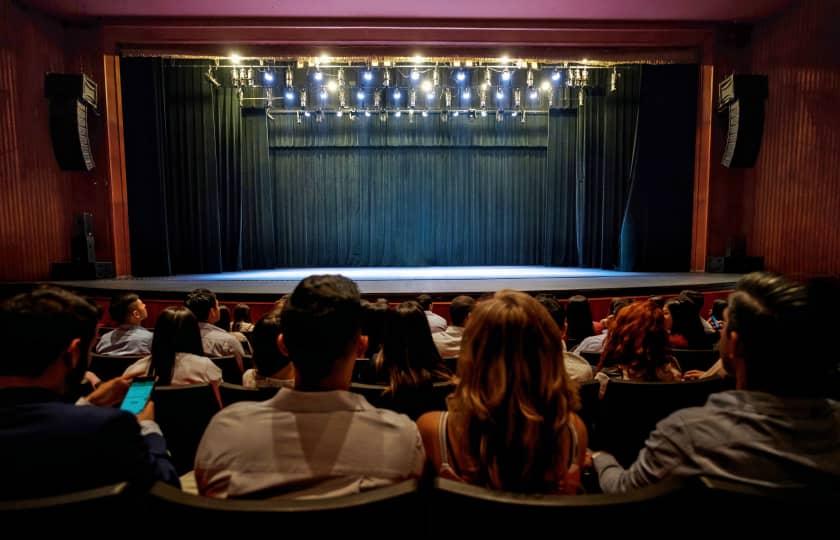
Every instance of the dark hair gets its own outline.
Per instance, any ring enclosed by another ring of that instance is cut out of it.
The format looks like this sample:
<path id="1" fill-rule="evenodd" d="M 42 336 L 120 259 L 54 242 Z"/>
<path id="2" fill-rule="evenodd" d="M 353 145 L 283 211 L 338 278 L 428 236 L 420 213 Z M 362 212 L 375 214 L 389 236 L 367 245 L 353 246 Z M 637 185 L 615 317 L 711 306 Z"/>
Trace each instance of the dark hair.
<path id="1" fill-rule="evenodd" d="M 453 326 L 463 327 L 468 316 L 474 307 L 475 305 L 475 301 L 471 296 L 461 295 L 453 299 L 450 304 L 450 315 Z"/>
<path id="2" fill-rule="evenodd" d="M 263 376 L 269 377 L 289 364 L 289 358 L 278 350 L 277 337 L 283 332 L 281 320 L 281 310 L 274 310 L 261 318 L 254 326 L 252 337 L 253 341 L 253 362 L 258 373 Z"/>
<path id="3" fill-rule="evenodd" d="M 724 317 L 724 311 L 728 304 L 727 300 L 723 299 L 715 299 L 712 305 L 711 312 L 712 316 L 719 321 L 722 321 Z"/>
<path id="4" fill-rule="evenodd" d="M 696 311 L 696 305 L 684 297 L 668 300 L 665 307 L 670 313 L 672 322 L 672 326 L 670 331 L 672 335 L 681 335 L 686 339 L 688 348 L 698 349 L 710 346 L 709 340 L 706 336 L 703 325 Z"/>
<path id="5" fill-rule="evenodd" d="M 251 309 L 247 304 L 239 303 L 234 307 L 233 314 L 233 318 L 234 322 L 245 322 L 250 323 L 251 321 L 250 313 Z"/>
<path id="6" fill-rule="evenodd" d="M 535 298 L 548 312 L 557 325 L 560 331 L 564 333 L 566 322 L 566 311 L 563 305 L 552 296 L 547 294 L 539 294 Z"/>
<path id="7" fill-rule="evenodd" d="M 109 306 L 109 317 L 115 322 L 119 324 L 124 324 L 130 313 L 132 305 L 139 300 L 139 296 L 134 293 L 125 293 L 113 296 Z"/>
<path id="8" fill-rule="evenodd" d="M 809 395 L 815 391 L 815 371 L 806 368 L 805 362 L 814 362 L 813 354 L 802 353 L 803 343 L 813 340 L 811 324 L 811 314 L 808 308 L 808 291 L 805 286 L 791 281 L 780 275 L 764 272 L 755 272 L 741 278 L 729 298 L 727 324 L 724 332 L 728 335 L 737 331 L 740 345 L 739 352 L 746 365 L 748 387 L 782 395 Z M 791 360 L 797 360 L 796 369 L 791 369 Z"/>
<path id="9" fill-rule="evenodd" d="M 159 385 L 167 385 L 171 384 L 174 368 L 176 353 L 188 353 L 200 356 L 204 355 L 200 331 L 197 318 L 191 310 L 181 306 L 173 306 L 165 309 L 161 312 L 157 319 L 152 343 L 151 358 L 148 374 L 157 376 Z"/>
<path id="10" fill-rule="evenodd" d="M 652 302 L 658 306 L 658 307 L 663 308 L 665 304 L 666 301 L 664 297 L 662 296 L 657 295 L 653 295 L 648 298 L 649 301 Z"/>
<path id="11" fill-rule="evenodd" d="M 396 394 L 402 386 L 417 387 L 452 376 L 445 366 L 432 338 L 431 331 L 425 313 L 417 301 L 402 302 L 395 310 L 388 310 L 386 317 L 385 334 L 381 353 L 376 359 L 376 370 L 378 375 L 387 377 L 390 392 Z"/>
<path id="12" fill-rule="evenodd" d="M 703 294 L 697 291 L 693 290 L 684 290 L 680 292 L 679 297 L 683 299 L 688 301 L 693 307 L 697 316 L 700 316 L 703 306 L 705 302 L 705 298 Z"/>
<path id="13" fill-rule="evenodd" d="M 610 305 L 610 315 L 616 316 L 621 309 L 633 303 L 633 301 L 631 298 L 623 297 L 612 298 Z"/>
<path id="14" fill-rule="evenodd" d="M 383 340 L 387 313 L 389 309 L 388 303 L 378 303 L 363 302 L 363 309 L 362 334 L 368 336 L 368 347 L 365 353 L 365 358 L 373 358 L 380 348 Z"/>
<path id="15" fill-rule="evenodd" d="M 358 287 L 352 280 L 340 275 L 315 275 L 306 278 L 298 284 L 283 308 L 282 315 L 284 340 L 299 378 L 307 384 L 317 383 L 329 374 L 337 360 L 349 353 L 360 332 L 361 324 L 361 305 Z"/>
<path id="16" fill-rule="evenodd" d="M 200 322 L 208 322 L 210 312 L 218 303 L 216 295 L 210 290 L 203 288 L 199 288 L 190 292 L 185 302 L 186 307 L 189 308 Z"/>
<path id="17" fill-rule="evenodd" d="M 0 376 L 38 377 L 61 356 L 75 338 L 80 340 L 81 363 L 85 369 L 88 361 L 88 351 L 95 334 L 98 319 L 96 308 L 83 298 L 60 288 L 46 287 L 16 296 L 3 302 L 0 308 L 0 329 L 3 346 L 3 358 L 0 362 Z"/>
<path id="18" fill-rule="evenodd" d="M 224 305 L 219 305 L 219 319 L 214 325 L 222 329 L 227 332 L 230 332 L 231 328 L 231 315 L 230 311 L 228 307 Z"/>
<path id="19" fill-rule="evenodd" d="M 594 328 L 592 315 L 588 299 L 581 295 L 575 295 L 570 298 L 566 307 L 566 315 L 568 326 L 566 337 L 571 341 L 580 341 L 587 337 L 594 335 Z"/>
<path id="20" fill-rule="evenodd" d="M 416 302 L 419 304 L 423 311 L 428 311 L 431 309 L 432 301 L 432 297 L 427 294 L 422 294 L 417 297 Z"/>

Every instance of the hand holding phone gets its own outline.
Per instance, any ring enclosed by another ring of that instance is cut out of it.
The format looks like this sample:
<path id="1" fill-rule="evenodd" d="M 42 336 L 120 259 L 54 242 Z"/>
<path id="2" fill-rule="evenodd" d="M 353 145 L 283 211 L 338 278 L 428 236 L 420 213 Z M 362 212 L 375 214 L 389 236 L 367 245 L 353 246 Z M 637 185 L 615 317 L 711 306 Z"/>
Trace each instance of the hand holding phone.
<path id="1" fill-rule="evenodd" d="M 136 415 L 142 412 L 148 402 L 154 387 L 154 377 L 137 377 L 132 382 L 120 407 L 122 409 Z"/>

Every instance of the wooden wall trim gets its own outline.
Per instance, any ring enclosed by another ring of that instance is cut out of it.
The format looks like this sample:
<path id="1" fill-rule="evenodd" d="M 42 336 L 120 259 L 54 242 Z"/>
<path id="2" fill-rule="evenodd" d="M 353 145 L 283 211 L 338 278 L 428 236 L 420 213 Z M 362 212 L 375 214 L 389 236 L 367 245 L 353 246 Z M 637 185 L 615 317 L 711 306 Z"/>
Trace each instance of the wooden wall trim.
<path id="1" fill-rule="evenodd" d="M 130 241 L 129 236 L 127 190 L 123 128 L 123 119 L 121 95 L 120 60 L 118 55 L 103 54 L 108 156 L 108 174 L 109 192 L 115 271 L 118 276 L 131 275 Z"/>
<path id="2" fill-rule="evenodd" d="M 695 154 L 692 232 L 692 245 L 690 269 L 693 273 L 705 271 L 708 244 L 709 226 L 709 197 L 710 191 L 712 120 L 714 101 L 713 39 L 704 40 L 702 60 L 700 67 L 698 97 Z"/>

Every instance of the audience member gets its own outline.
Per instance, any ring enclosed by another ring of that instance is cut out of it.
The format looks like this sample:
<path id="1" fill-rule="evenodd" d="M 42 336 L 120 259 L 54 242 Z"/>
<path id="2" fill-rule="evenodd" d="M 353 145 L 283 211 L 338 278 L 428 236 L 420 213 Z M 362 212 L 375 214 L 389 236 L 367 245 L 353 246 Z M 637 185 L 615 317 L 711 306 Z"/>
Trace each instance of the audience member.
<path id="1" fill-rule="evenodd" d="M 0 487 L 0 498 L 32 498 L 83 490 L 128 480 L 142 487 L 159 479 L 179 486 L 175 469 L 167 457 L 166 444 L 154 419 L 154 409 L 151 401 L 138 416 L 111 407 L 121 402 L 131 381 L 125 377 L 103 383 L 92 393 L 77 402 L 97 323 L 96 309 L 80 297 L 61 289 L 44 288 L 9 299 L 0 305 L 0 332 L 4 346 L 4 359 L 0 364 L 0 460 L 7 465 Z"/>
<path id="2" fill-rule="evenodd" d="M 225 408 L 213 418 L 202 439 L 196 456 L 195 473 L 200 493 L 215 497 L 255 497 L 281 495 L 310 498 L 342 495 L 385 485 L 421 475 L 425 458 L 422 443 L 416 425 L 403 415 L 373 407 L 360 395 L 348 392 L 356 358 L 367 349 L 367 340 L 361 333 L 361 308 L 359 291 L 355 283 L 342 276 L 310 276 L 299 284 L 284 307 L 281 315 L 283 330 L 279 344 L 295 366 L 295 389 L 281 388 L 273 399 L 262 402 L 241 402 Z"/>
<path id="3" fill-rule="evenodd" d="M 372 303 L 363 301 L 363 312 L 362 333 L 368 337 L 368 347 L 364 354 L 364 358 L 373 359 L 380 352 L 384 336 L 386 318 L 389 308 L 387 302 L 378 302 Z"/>
<path id="4" fill-rule="evenodd" d="M 566 306 L 566 317 L 568 325 L 566 335 L 566 340 L 574 346 L 575 346 L 587 337 L 597 334 L 594 323 L 589 302 L 585 296 L 579 295 L 575 295 L 570 298 Z"/>
<path id="5" fill-rule="evenodd" d="M 241 371 L 244 371 L 242 359 L 244 352 L 243 346 L 237 338 L 221 328 L 213 325 L 220 320 L 220 307 L 215 294 L 207 289 L 196 289 L 189 294 L 185 302 L 186 307 L 190 309 L 198 319 L 204 353 L 209 356 L 235 356 Z"/>
<path id="6" fill-rule="evenodd" d="M 233 312 L 233 322 L 231 328 L 231 332 L 240 332 L 247 333 L 252 331 L 254 327 L 251 321 L 250 306 L 240 303 L 235 306 Z"/>
<path id="7" fill-rule="evenodd" d="M 602 322 L 603 329 L 601 333 L 586 338 L 572 350 L 575 354 L 588 353 L 601 353 L 608 333 L 615 325 L 615 319 L 619 311 L 623 308 L 631 304 L 632 300 L 628 298 L 613 298 L 610 307 L 610 314 Z"/>
<path id="8" fill-rule="evenodd" d="M 826 358 L 835 355 L 832 342 L 812 339 L 815 306 L 819 303 L 815 291 L 776 275 L 761 272 L 747 275 L 739 281 L 729 299 L 720 344 L 721 358 L 728 372 L 735 375 L 736 390 L 713 394 L 704 406 L 677 411 L 659 423 L 632 466 L 625 471 L 608 453 L 595 452 L 592 457 L 602 489 L 607 493 L 623 492 L 674 477 L 706 476 L 749 483 L 766 487 L 837 485 L 840 481 L 840 404 L 823 398 L 818 380 L 825 378 Z M 807 352 L 802 350 L 802 343 L 808 343 Z"/>
<path id="9" fill-rule="evenodd" d="M 430 295 L 426 294 L 420 294 L 416 300 L 423 310 L 427 318 L 430 329 L 432 333 L 442 332 L 446 330 L 447 326 L 446 319 L 432 312 L 432 299 Z"/>
<path id="10" fill-rule="evenodd" d="M 228 307 L 224 305 L 219 305 L 219 317 L 217 321 L 213 325 L 227 332 L 230 332 L 232 323 L 230 311 Z"/>
<path id="11" fill-rule="evenodd" d="M 294 368 L 285 354 L 280 351 L 279 337 L 282 332 L 281 310 L 274 310 L 263 317 L 254 325 L 252 338 L 254 345 L 253 359 L 255 368 L 247 370 L 243 375 L 243 386 L 251 388 L 276 387 L 294 387 Z"/>
<path id="12" fill-rule="evenodd" d="M 448 411 L 427 413 L 419 419 L 418 424 L 431 463 L 436 473 L 442 476 L 500 490 L 530 493 L 576 493 L 580 485 L 580 468 L 584 459 L 587 436 L 583 423 L 573 411 L 577 406 L 577 392 L 567 378 L 563 364 L 556 360 L 563 354 L 563 340 L 557 325 L 535 299 L 524 293 L 504 289 L 489 300 L 477 304 L 465 329 L 458 369 L 459 383 L 448 403 Z"/>
<path id="13" fill-rule="evenodd" d="M 447 327 L 445 331 L 434 333 L 432 336 L 435 344 L 442 358 L 457 358 L 459 351 L 465 324 L 475 304 L 475 300 L 471 296 L 462 295 L 454 298 L 450 304 L 450 316 L 452 324 Z"/>
<path id="14" fill-rule="evenodd" d="M 696 305 L 682 297 L 667 301 L 663 309 L 665 317 L 665 326 L 669 333 L 669 342 L 672 347 L 682 349 L 706 349 L 712 347 L 712 342 L 704 330 L 701 321 L 696 312 Z"/>
<path id="15" fill-rule="evenodd" d="M 568 378 L 580 383 L 592 380 L 593 376 L 592 368 L 589 362 L 577 354 L 567 351 L 564 342 L 564 351 L 563 355 L 565 367 Z M 547 310 L 549 314 L 558 326 L 561 335 L 565 341 L 565 336 L 567 328 L 566 316 L 564 307 L 555 299 L 549 295 L 541 294 L 536 297 L 537 301 Z"/>
<path id="16" fill-rule="evenodd" d="M 158 385 L 183 385 L 201 383 L 220 383 L 222 379 L 221 369 L 204 356 L 197 319 L 189 309 L 180 306 L 166 308 L 158 317 L 155 329 L 151 355 L 139 360 L 127 368 L 124 375 L 129 376 L 147 375 L 156 377 Z"/>
<path id="17" fill-rule="evenodd" d="M 113 356 L 123 356 L 149 354 L 153 336 L 151 332 L 141 326 L 141 322 L 148 317 L 147 308 L 137 294 L 131 293 L 116 295 L 111 300 L 109 307 L 109 314 L 112 320 L 119 325 L 116 329 L 103 335 L 96 346 L 96 353 Z"/>
<path id="18" fill-rule="evenodd" d="M 728 302 L 723 299 L 716 299 L 713 303 L 708 321 L 709 325 L 717 332 L 721 332 L 723 328 L 723 314 Z"/>
<path id="19" fill-rule="evenodd" d="M 713 327 L 703 318 L 702 314 L 705 298 L 703 294 L 698 291 L 692 290 L 682 290 L 679 296 L 681 299 L 688 300 L 694 308 L 694 311 L 703 329 L 706 334 L 715 335 L 717 333 Z"/>

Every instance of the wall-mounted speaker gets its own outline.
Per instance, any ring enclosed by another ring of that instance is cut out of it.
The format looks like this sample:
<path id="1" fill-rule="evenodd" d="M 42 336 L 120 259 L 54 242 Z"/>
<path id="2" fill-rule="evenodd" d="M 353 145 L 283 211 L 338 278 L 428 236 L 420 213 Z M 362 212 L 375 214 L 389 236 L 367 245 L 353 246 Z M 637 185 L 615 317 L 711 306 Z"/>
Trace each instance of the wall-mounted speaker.
<path id="1" fill-rule="evenodd" d="M 719 83 L 719 94 L 718 111 L 722 125 L 726 131 L 726 144 L 721 162 L 725 167 L 735 168 L 752 167 L 756 162 L 761 144 L 764 122 L 764 103 L 768 95 L 768 83 L 766 75 L 731 75 Z"/>
<path id="2" fill-rule="evenodd" d="M 45 95 L 50 101 L 50 131 L 55 156 L 61 170 L 89 171 L 95 168 L 90 145 L 88 122 L 88 107 L 96 108 L 97 98 L 97 84 L 83 74 L 64 74 L 48 73 L 45 79 Z"/>

